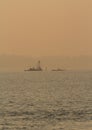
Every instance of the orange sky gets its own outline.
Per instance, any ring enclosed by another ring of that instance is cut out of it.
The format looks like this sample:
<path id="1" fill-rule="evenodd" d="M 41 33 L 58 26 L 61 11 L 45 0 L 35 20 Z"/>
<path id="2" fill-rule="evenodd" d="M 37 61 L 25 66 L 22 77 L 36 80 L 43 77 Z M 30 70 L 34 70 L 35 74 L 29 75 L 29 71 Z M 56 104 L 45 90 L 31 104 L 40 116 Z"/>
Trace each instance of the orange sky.
<path id="1" fill-rule="evenodd" d="M 92 55 L 92 0 L 1 0 L 0 3 L 0 55 L 3 54 L 12 54 L 23 55 L 38 56 L 63 55 L 67 56 L 67 55 L 71 56 L 78 55 Z"/>

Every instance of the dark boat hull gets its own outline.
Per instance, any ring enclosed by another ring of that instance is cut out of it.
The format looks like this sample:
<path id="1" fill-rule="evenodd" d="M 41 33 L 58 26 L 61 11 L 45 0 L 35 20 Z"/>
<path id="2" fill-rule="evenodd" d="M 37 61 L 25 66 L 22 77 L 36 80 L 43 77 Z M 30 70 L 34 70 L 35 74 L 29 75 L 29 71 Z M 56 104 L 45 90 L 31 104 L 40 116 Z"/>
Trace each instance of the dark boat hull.
<path id="1" fill-rule="evenodd" d="M 32 69 L 34 70 L 23 70 L 26 71 L 44 71 L 42 70 Z"/>

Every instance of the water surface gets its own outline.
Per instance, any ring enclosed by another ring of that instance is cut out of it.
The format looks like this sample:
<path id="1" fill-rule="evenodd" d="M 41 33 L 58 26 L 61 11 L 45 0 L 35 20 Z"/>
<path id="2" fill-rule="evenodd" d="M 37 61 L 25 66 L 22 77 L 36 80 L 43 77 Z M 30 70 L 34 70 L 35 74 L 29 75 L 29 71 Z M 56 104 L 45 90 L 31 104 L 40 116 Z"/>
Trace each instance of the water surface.
<path id="1" fill-rule="evenodd" d="M 0 73 L 0 130 L 92 130 L 92 72 L 71 72 L 68 71 L 64 72 L 30 72 L 8 73 Z"/>

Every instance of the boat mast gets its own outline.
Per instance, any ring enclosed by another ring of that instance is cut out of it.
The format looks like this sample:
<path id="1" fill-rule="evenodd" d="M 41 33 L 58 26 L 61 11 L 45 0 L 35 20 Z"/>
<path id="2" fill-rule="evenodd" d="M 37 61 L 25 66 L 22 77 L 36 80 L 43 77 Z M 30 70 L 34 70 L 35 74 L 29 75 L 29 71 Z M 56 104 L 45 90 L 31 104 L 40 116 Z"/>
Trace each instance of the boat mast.
<path id="1" fill-rule="evenodd" d="M 41 70 L 39 69 L 41 69 L 40 63 L 40 59 L 37 64 L 37 69 Z"/>

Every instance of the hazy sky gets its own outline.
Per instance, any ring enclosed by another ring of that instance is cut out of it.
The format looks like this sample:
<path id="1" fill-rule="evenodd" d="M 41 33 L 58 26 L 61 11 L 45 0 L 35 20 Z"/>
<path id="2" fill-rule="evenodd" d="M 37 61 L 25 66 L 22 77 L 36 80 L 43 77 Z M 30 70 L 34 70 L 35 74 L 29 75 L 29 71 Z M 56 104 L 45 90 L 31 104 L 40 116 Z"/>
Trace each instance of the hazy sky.
<path id="1" fill-rule="evenodd" d="M 23 55 L 38 56 L 63 55 L 67 56 L 68 55 L 72 56 L 77 55 L 92 55 L 92 0 L 0 0 L 0 54 L 12 54 Z"/>

